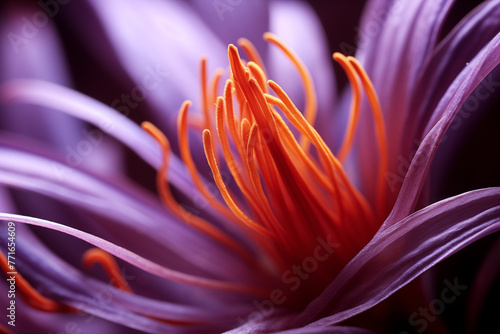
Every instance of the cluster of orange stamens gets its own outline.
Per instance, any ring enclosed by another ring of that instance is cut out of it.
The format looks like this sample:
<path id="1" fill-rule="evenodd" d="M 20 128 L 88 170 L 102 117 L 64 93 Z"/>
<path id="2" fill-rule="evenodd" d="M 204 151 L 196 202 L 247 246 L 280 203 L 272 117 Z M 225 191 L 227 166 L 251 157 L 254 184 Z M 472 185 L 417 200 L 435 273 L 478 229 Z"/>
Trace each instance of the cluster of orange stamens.
<path id="1" fill-rule="evenodd" d="M 356 59 L 336 53 L 333 57 L 344 69 L 353 88 L 351 111 L 344 139 L 336 156 L 313 127 L 316 116 L 317 105 L 313 81 L 307 69 L 296 55 L 271 33 L 265 33 L 264 39 L 279 48 L 292 62 L 300 75 L 305 91 L 305 111 L 303 115 L 276 81 L 268 80 L 262 59 L 249 41 L 244 39 L 238 41 L 249 61 L 242 61 L 236 47 L 229 45 L 230 75 L 221 94 L 216 94 L 223 70 L 217 70 L 208 89 L 207 62 L 204 57 L 201 63 L 202 119 L 188 118 L 188 112 L 191 102 L 187 100 L 181 107 L 178 118 L 178 140 L 181 156 L 196 187 L 214 209 L 238 226 L 270 256 L 277 268 L 284 268 L 308 255 L 317 244 L 317 237 L 328 237 L 342 246 L 334 256 L 343 265 L 368 241 L 383 215 L 385 192 L 383 173 L 387 167 L 387 147 L 383 116 L 375 91 L 368 77 Z M 361 86 L 365 91 L 372 110 L 380 158 L 378 169 L 378 202 L 371 206 L 348 178 L 342 164 L 352 148 L 361 108 Z M 192 215 L 176 202 L 169 188 L 167 171 L 170 148 L 167 138 L 152 123 L 144 122 L 142 127 L 155 138 L 162 147 L 164 160 L 158 173 L 157 182 L 160 196 L 167 208 L 198 229 L 243 255 L 249 255 L 227 235 L 202 218 Z M 188 134 L 190 125 L 201 129 L 206 158 L 223 201 L 209 192 L 191 156 Z M 224 180 L 222 169 L 228 169 L 232 178 Z"/>

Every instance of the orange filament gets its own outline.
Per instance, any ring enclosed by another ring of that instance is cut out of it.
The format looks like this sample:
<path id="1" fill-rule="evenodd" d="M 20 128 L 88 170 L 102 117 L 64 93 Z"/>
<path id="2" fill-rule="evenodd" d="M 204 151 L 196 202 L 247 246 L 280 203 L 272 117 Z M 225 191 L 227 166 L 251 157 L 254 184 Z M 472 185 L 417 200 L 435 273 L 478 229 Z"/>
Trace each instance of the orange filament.
<path id="1" fill-rule="evenodd" d="M 304 114 L 306 119 L 309 124 L 314 125 L 317 111 L 317 100 L 313 81 L 310 73 L 307 68 L 297 55 L 273 34 L 269 33 L 265 33 L 263 38 L 267 41 L 279 47 L 283 52 L 293 63 L 296 67 L 300 75 L 305 91 L 305 110 Z M 301 145 L 306 153 L 309 144 L 304 135 L 301 139 Z"/>
<path id="2" fill-rule="evenodd" d="M 378 182 L 377 183 L 377 213 L 381 219 L 385 213 L 384 200 L 386 195 L 387 189 L 384 175 L 388 168 L 388 149 L 386 132 L 382 109 L 378 97 L 371 81 L 361 64 L 353 57 L 347 57 L 348 60 L 353 66 L 362 82 L 364 88 L 373 113 L 375 124 L 376 137 L 379 151 Z"/>
<path id="3" fill-rule="evenodd" d="M 99 264 L 104 270 L 110 279 L 112 285 L 123 291 L 127 292 L 132 293 L 132 290 L 122 274 L 115 259 L 108 253 L 100 249 L 96 248 L 91 248 L 84 253 L 82 257 L 82 261 L 85 267 L 89 269 L 95 264 Z"/>
<path id="4" fill-rule="evenodd" d="M 250 180 L 251 188 L 245 184 L 243 175 L 239 171 L 238 164 L 235 161 L 230 150 L 228 138 L 225 133 L 224 126 L 224 115 L 225 107 L 224 100 L 221 96 L 217 101 L 216 114 L 216 124 L 218 135 L 224 154 L 224 156 L 232 174 L 245 197 L 264 225 L 280 235 L 283 235 L 283 231 L 271 209 L 260 182 L 259 176 L 255 168 L 255 164 L 253 160 L 253 152 L 256 137 L 251 135 L 256 133 L 257 124 L 250 125 L 249 119 L 243 119 L 241 123 L 241 141 L 238 141 L 243 148 L 247 151 L 246 157 L 241 154 L 240 158 L 248 163 L 243 166 L 239 166 L 245 173 L 246 178 Z M 229 91 L 232 83 L 228 82 L 226 86 L 226 96 L 230 97 Z M 254 189 L 253 193 L 249 188 Z M 231 118 L 228 117 L 228 123 Z M 235 133 L 234 137 L 238 137 Z"/>
<path id="5" fill-rule="evenodd" d="M 213 195 L 209 193 L 202 180 L 197 170 L 191 154 L 189 146 L 188 127 L 187 121 L 188 109 L 191 104 L 190 100 L 183 103 L 183 104 L 179 112 L 178 119 L 178 138 L 180 151 L 182 159 L 192 179 L 195 186 L 198 190 L 217 211 L 229 219 L 234 219 L 228 209 L 215 199 Z"/>
<path id="6" fill-rule="evenodd" d="M 82 259 L 84 266 L 89 270 L 93 265 L 97 264 L 101 265 L 108 276 L 111 280 L 111 284 L 123 291 L 133 293 L 132 290 L 121 273 L 117 263 L 113 257 L 108 253 L 98 248 L 92 248 L 83 253 Z M 137 313 L 152 319 L 160 321 L 165 323 L 182 326 L 200 324 L 196 322 L 179 321 L 156 317 L 152 317 L 146 314 L 139 312 Z"/>
<path id="7" fill-rule="evenodd" d="M 157 175 L 157 187 L 163 203 L 169 210 L 181 219 L 212 238 L 225 245 L 246 259 L 251 258 L 247 251 L 235 241 L 231 239 L 219 230 L 200 217 L 193 215 L 182 207 L 175 199 L 172 194 L 168 185 L 167 171 L 170 152 L 170 145 L 165 135 L 152 124 L 148 122 L 143 122 L 142 125 L 143 129 L 149 133 L 161 146 L 163 157 L 163 161 Z"/>
<path id="8" fill-rule="evenodd" d="M 248 65 L 247 65 L 252 76 L 256 79 L 259 84 L 259 87 L 265 92 L 267 92 L 266 77 L 263 71 L 257 64 L 253 62 L 249 62 Z"/>
<path id="9" fill-rule="evenodd" d="M 350 115 L 345 135 L 342 143 L 339 150 L 338 155 L 339 160 L 342 161 L 345 159 L 348 153 L 352 146 L 359 118 L 361 106 L 361 89 L 359 83 L 359 81 L 356 76 L 356 71 L 349 61 L 346 57 L 339 53 L 333 53 L 333 59 L 337 61 L 342 67 L 346 73 L 353 89 L 353 93 L 351 105 Z"/>
<path id="10" fill-rule="evenodd" d="M 216 161 L 210 130 L 206 129 L 203 132 L 203 142 L 205 149 L 205 153 L 214 177 L 215 182 L 221 193 L 224 199 L 234 214 L 242 221 L 248 226 L 257 231 L 266 235 L 270 234 L 267 230 L 253 221 L 238 207 L 229 193 L 225 185 Z"/>
<path id="11" fill-rule="evenodd" d="M 262 203 L 258 203 L 263 199 L 259 198 L 255 198 L 251 193 L 244 181 L 244 176 L 239 170 L 243 171 L 243 167 L 235 161 L 230 149 L 228 139 L 225 133 L 224 124 L 224 102 L 222 97 L 218 98 L 216 106 L 216 126 L 218 135 L 222 148 L 224 157 L 234 179 L 246 198 L 247 198 L 251 207 L 259 216 L 263 221 L 273 217 L 268 215 L 270 213 L 265 214 L 261 208 Z M 245 129 L 242 128 L 243 142 L 248 140 L 244 138 L 249 136 L 249 128 L 250 126 L 248 120 L 244 119 L 242 126 L 246 125 Z M 249 174 L 248 167 L 245 170 L 246 174 Z"/>
<path id="12" fill-rule="evenodd" d="M 15 286 L 23 300 L 29 305 L 34 308 L 38 310 L 49 312 L 59 312 L 64 313 L 69 312 L 73 312 L 76 310 L 71 307 L 58 302 L 47 298 L 42 295 L 28 283 L 24 277 L 14 269 L 10 267 L 7 259 L 4 254 L 0 252 L 0 265 L 3 271 L 10 277 L 15 277 Z"/>
<path id="13" fill-rule="evenodd" d="M 244 38 L 241 38 L 237 40 L 238 44 L 243 50 L 245 54 L 248 58 L 251 61 L 257 64 L 259 68 L 263 71 L 263 72 L 267 77 L 267 71 L 266 71 L 264 63 L 258 52 L 252 43 L 248 40 Z"/>
<path id="14" fill-rule="evenodd" d="M 212 92 L 211 97 L 211 104 L 215 103 L 216 100 L 218 95 L 218 90 L 219 84 L 223 74 L 224 73 L 222 69 L 217 69 L 211 81 Z"/>
<path id="15" fill-rule="evenodd" d="M 211 125 L 211 121 L 210 117 L 208 97 L 207 84 L 207 59 L 206 57 L 202 57 L 201 61 L 200 72 L 201 89 L 202 95 L 202 99 L 203 113 L 205 120 L 205 127 L 210 129 Z"/>

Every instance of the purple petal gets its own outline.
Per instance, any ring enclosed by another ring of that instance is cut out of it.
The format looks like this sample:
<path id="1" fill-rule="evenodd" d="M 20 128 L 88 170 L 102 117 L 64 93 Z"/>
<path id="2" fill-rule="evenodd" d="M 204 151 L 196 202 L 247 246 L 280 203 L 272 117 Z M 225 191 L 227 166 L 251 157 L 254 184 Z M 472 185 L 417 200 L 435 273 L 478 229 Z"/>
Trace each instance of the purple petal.
<path id="1" fill-rule="evenodd" d="M 365 67 L 373 67 L 375 62 L 377 62 L 377 58 L 369 56 L 376 54 L 381 36 L 381 29 L 390 15 L 400 15 L 402 3 L 397 3 L 393 0 L 372 0 L 365 3 L 360 21 L 359 27 L 356 27 L 358 35 L 357 45 L 356 58 L 363 63 Z"/>
<path id="2" fill-rule="evenodd" d="M 14 206 L 13 201 L 11 196 L 8 192 L 6 188 L 2 187 L 0 187 L 0 212 L 14 212 L 13 207 L 14 209 Z"/>
<path id="3" fill-rule="evenodd" d="M 139 126 L 120 114 L 115 110 L 87 96 L 67 88 L 36 80 L 20 80 L 7 83 L 0 87 L 0 100 L 7 101 L 16 101 L 43 106 L 67 113 L 80 119 L 89 122 L 102 130 L 101 135 L 106 133 L 111 135 L 130 148 L 140 157 L 158 170 L 161 163 L 162 155 L 158 144 Z M 199 211 L 207 212 L 226 228 L 234 231 L 235 226 L 217 213 L 199 193 L 193 185 L 184 165 L 175 155 L 171 155 L 169 163 L 169 181 L 186 198 L 192 201 L 184 203 Z M 55 172 L 61 173 L 67 170 L 64 165 Z M 70 159 L 67 154 L 66 160 Z M 67 160 L 67 165 L 71 165 Z"/>
<path id="4" fill-rule="evenodd" d="M 398 157 L 401 153 L 401 144 L 407 141 L 412 142 L 414 139 L 405 135 L 405 123 L 410 105 L 410 95 L 420 71 L 433 50 L 440 28 L 453 0 L 440 0 L 438 1 L 415 1 L 411 2 L 397 1 L 388 9 L 374 15 L 372 21 L 365 14 L 366 26 L 361 27 L 361 31 L 369 29 L 369 25 L 376 25 L 381 34 L 375 39 L 370 39 L 368 43 L 376 43 L 376 50 L 368 54 L 369 46 L 361 49 L 360 59 L 368 61 L 363 64 L 377 91 L 385 118 L 385 123 L 388 135 L 389 169 L 397 168 L 399 163 Z M 359 135 L 359 166 L 367 166 L 378 160 L 378 151 L 376 144 L 372 116 L 361 117 Z M 374 200 L 377 195 L 376 191 L 377 169 L 373 168 L 362 168 L 361 172 L 364 190 L 370 200 Z M 371 115 L 366 102 L 363 111 L 364 115 Z M 378 22 L 380 16 L 388 16 L 383 23 Z M 374 58 L 373 62 L 365 58 Z"/>
<path id="5" fill-rule="evenodd" d="M 296 320 L 295 325 L 303 325 L 308 323 L 319 315 L 332 314 L 305 327 L 312 328 L 333 325 L 362 312 L 380 302 L 422 273 L 437 263 L 473 242 L 500 229 L 500 188 L 491 188 L 471 192 L 439 202 L 421 210 L 386 229 L 379 231 L 368 245 L 348 264 L 331 284 Z"/>
<path id="6" fill-rule="evenodd" d="M 243 281 L 251 277 L 257 278 L 254 268 L 248 268 L 248 263 L 204 235 L 194 230 L 162 208 L 158 200 L 125 180 L 105 180 L 78 170 L 67 168 L 57 160 L 51 160 L 18 150 L 5 148 L 9 142 L 2 144 L 1 154 L 5 158 L 0 161 L 0 183 L 9 186 L 34 191 L 60 200 L 75 206 L 80 207 L 107 218 L 100 223 L 100 227 L 112 232 L 113 238 L 123 247 L 131 248 L 145 256 L 154 258 L 164 264 L 190 272 L 198 272 L 196 267 L 214 276 Z M 191 244 L 196 244 L 199 249 L 204 251 L 201 255 L 192 251 Z M 161 248 L 143 247 L 146 239 L 151 244 Z M 211 263 L 213 258 L 218 258 L 224 266 Z M 59 179 L 60 175 L 54 171 L 65 171 L 63 180 Z M 168 227 L 170 233 L 156 233 Z M 130 233 L 136 234 L 136 238 L 130 238 Z M 230 266 L 233 270 L 228 272 L 226 266 Z M 90 229 L 89 225 L 84 229 Z"/>
<path id="7" fill-rule="evenodd" d="M 175 144 L 176 122 L 177 112 L 184 100 L 190 99 L 195 101 L 193 110 L 199 107 L 200 86 L 198 66 L 202 55 L 208 56 L 210 72 L 217 67 L 226 67 L 226 47 L 212 32 L 209 26 L 202 22 L 189 4 L 179 1 L 143 1 L 139 7 L 135 1 L 112 1 L 88 1 L 82 8 L 90 12 L 90 16 L 94 21 L 90 26 L 86 16 L 80 16 L 81 7 L 74 6 L 73 23 L 87 46 L 104 65 L 112 69 L 111 73 L 121 80 L 124 76 L 135 85 L 129 93 L 139 95 L 138 90 L 142 90 L 148 104 L 154 111 L 155 122 L 168 134 Z M 125 107 L 126 105 L 118 100 L 118 106 Z M 143 100 L 133 99 L 132 104 Z"/>
<path id="8" fill-rule="evenodd" d="M 43 28 L 37 27 L 33 22 L 33 14 L 39 12 L 39 8 L 32 6 L 20 5 L 16 3 L 10 3 L 2 8 L 0 30 L 3 37 L 0 45 L 2 52 L 2 60 L 0 64 L 0 83 L 13 79 L 24 78 L 45 80 L 64 85 L 69 85 L 69 73 L 62 48 L 53 22 L 49 18 Z M 79 121 L 65 115 L 41 108 L 30 108 L 14 106 L 2 106 L 2 112 L 0 116 L 2 128 L 12 130 L 62 147 L 75 144 L 78 140 L 79 127 L 83 126 Z M 60 129 L 57 131 L 47 130 L 55 128 Z"/>
<path id="9" fill-rule="evenodd" d="M 362 328 L 342 326 L 337 326 L 317 328 L 304 328 L 294 329 L 282 331 L 274 331 L 270 332 L 263 327 L 262 328 L 262 324 L 258 324 L 254 325 L 250 324 L 247 324 L 240 327 L 224 333 L 227 334 L 246 334 L 257 333 L 259 329 L 261 329 L 268 333 L 281 334 L 337 334 L 335 333 L 344 334 L 374 334 L 374 332 Z"/>
<path id="10" fill-rule="evenodd" d="M 212 289 L 223 291 L 229 291 L 244 294 L 258 294 L 265 292 L 256 287 L 248 286 L 237 283 L 226 282 L 189 275 L 169 269 L 140 256 L 128 250 L 118 246 L 98 237 L 70 227 L 56 223 L 41 219 L 4 213 L 0 213 L 1 220 L 43 227 L 53 230 L 59 231 L 85 241 L 147 272 L 171 281 Z"/>
<path id="11" fill-rule="evenodd" d="M 198 323 L 203 325 L 188 327 L 194 331 L 200 327 L 206 331 L 213 327 L 213 331 L 229 328 L 228 324 L 234 325 L 235 320 L 239 315 L 248 313 L 249 301 L 245 298 L 236 298 L 239 294 L 234 295 L 230 298 L 232 307 L 227 308 L 228 296 L 215 290 L 192 287 L 183 290 L 182 285 L 177 287 L 183 294 L 182 303 L 178 304 L 149 299 L 137 295 L 124 292 L 104 283 L 97 282 L 84 276 L 50 252 L 31 235 L 21 224 L 17 224 L 16 231 L 25 233 L 17 234 L 18 243 L 16 249 L 16 268 L 32 282 L 36 282 L 36 287 L 46 295 L 89 314 L 130 327 L 150 332 L 183 332 L 185 328 L 174 325 L 166 325 L 141 315 Z M 17 216 L 10 215 L 7 220 L 20 223 L 20 219 L 9 219 Z M 7 240 L 7 236 L 3 235 L 2 240 Z M 168 284 L 159 288 L 168 288 Z M 6 247 L 5 243 L 0 241 L 2 245 Z M 24 221 L 32 220 L 27 217 Z M 193 303 L 192 307 L 186 303 Z"/>
<path id="12" fill-rule="evenodd" d="M 189 0 L 192 8 L 220 40 L 223 45 L 235 44 L 239 38 L 246 38 L 252 42 L 259 50 L 266 50 L 266 44 L 262 38 L 263 33 L 269 31 L 269 26 L 270 14 L 269 12 L 270 2 L 263 0 L 245 1 L 241 0 L 229 1 L 219 1 Z"/>
<path id="13" fill-rule="evenodd" d="M 382 229 L 396 223 L 412 212 L 416 204 L 432 160 L 436 152 L 438 145 L 457 112 L 467 98 L 475 88 L 485 77 L 489 73 L 500 63 L 500 54 L 499 50 L 500 42 L 500 34 L 497 34 L 493 40 L 486 46 L 480 52 L 459 75 L 448 89 L 433 114 L 441 117 L 437 123 L 426 135 L 414 157 L 402 185 L 399 196 L 390 215 L 383 224 Z"/>
<path id="14" fill-rule="evenodd" d="M 114 323 L 109 322 L 90 314 L 78 313 L 69 314 L 51 313 L 37 310 L 28 305 L 20 298 L 16 298 L 16 317 L 15 328 L 17 333 L 64 333 L 73 331 L 83 333 L 107 334 L 112 333 L 116 333 L 133 334 L 132 330 Z M 3 305 L 7 305 L 10 301 L 7 297 L 7 293 L 0 295 L 0 301 Z M 8 329 L 14 328 L 7 324 L 8 318 L 3 319 L 2 316 L 1 322 L 4 327 Z M 0 284 L 1 291 L 8 291 L 8 287 L 6 282 L 2 281 Z"/>
<path id="15" fill-rule="evenodd" d="M 432 114 L 443 94 L 464 67 L 490 40 L 494 38 L 500 29 L 500 1 L 488 1 L 479 6 L 459 23 L 455 28 L 438 46 L 424 70 L 416 86 L 411 105 L 414 106 L 407 120 L 407 128 L 412 132 L 408 135 L 413 138 L 420 138 L 436 123 L 439 115 Z M 415 123 L 419 124 L 416 128 Z"/>
<path id="16" fill-rule="evenodd" d="M 25 277 L 29 277 L 30 281 L 36 283 L 36 288 L 45 295 L 60 301 L 70 304 L 79 309 L 89 309 L 91 314 L 99 315 L 99 312 L 106 312 L 105 308 L 111 307 L 149 316 L 180 321 L 195 321 L 201 323 L 225 323 L 234 321 L 238 315 L 247 313 L 250 305 L 248 300 L 229 295 L 233 307 L 227 308 L 228 296 L 219 292 L 191 286 L 185 289 L 182 285 L 170 286 L 164 279 L 162 285 L 156 286 L 148 285 L 148 288 L 156 290 L 152 300 L 136 294 L 123 292 L 110 285 L 85 276 L 61 260 L 41 243 L 36 238 L 25 225 L 18 224 L 16 228 L 18 242 L 16 250 L 17 256 L 16 267 Z M 170 302 L 177 289 L 180 293 L 180 303 Z M 125 276 L 133 288 L 137 286 L 133 277 Z M 171 289 L 167 296 L 161 296 L 162 291 Z M 7 240 L 6 233 L 2 234 L 2 240 Z M 92 307 L 99 309 L 93 312 Z"/>
<path id="17" fill-rule="evenodd" d="M 101 134 L 106 133 L 111 135 L 130 148 L 149 164 L 158 169 L 161 163 L 161 152 L 156 142 L 139 126 L 120 114 L 115 110 L 87 96 L 67 88 L 46 82 L 33 80 L 20 80 L 7 83 L 0 87 L 0 100 L 5 101 L 15 101 L 47 107 L 55 110 L 64 112 L 94 125 L 102 130 Z M 184 164 L 173 154 L 170 160 L 169 170 L 171 183 L 188 198 L 197 198 L 198 194 L 188 176 Z"/>

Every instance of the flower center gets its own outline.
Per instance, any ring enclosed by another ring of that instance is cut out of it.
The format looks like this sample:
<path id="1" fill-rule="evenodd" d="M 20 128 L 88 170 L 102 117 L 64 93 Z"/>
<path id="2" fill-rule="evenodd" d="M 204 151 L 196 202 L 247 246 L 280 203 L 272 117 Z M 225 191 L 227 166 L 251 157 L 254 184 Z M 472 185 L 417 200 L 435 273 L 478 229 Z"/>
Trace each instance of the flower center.
<path id="1" fill-rule="evenodd" d="M 230 74 L 220 97 L 217 88 L 223 72 L 219 69 L 212 79 L 210 95 L 207 81 L 206 58 L 201 61 L 202 119 L 188 118 L 189 100 L 182 105 L 178 118 L 178 139 L 181 156 L 196 187 L 212 206 L 240 229 L 259 247 L 272 263 L 273 270 L 283 282 L 286 272 L 291 268 L 309 263 L 307 268 L 309 285 L 320 291 L 334 276 L 372 237 L 384 216 L 385 187 L 383 173 L 387 168 L 387 147 L 384 121 L 377 95 L 367 75 L 356 59 L 336 53 L 332 56 L 344 69 L 353 88 L 350 116 L 342 145 L 336 156 L 314 128 L 317 107 L 313 82 L 310 74 L 299 58 L 274 35 L 266 33 L 263 39 L 279 48 L 291 61 L 297 69 L 303 83 L 305 95 L 305 113 L 301 113 L 286 93 L 276 82 L 267 79 L 265 67 L 258 53 L 249 41 L 242 39 L 238 42 L 249 60 L 243 62 L 235 45 L 228 47 Z M 352 148 L 361 109 L 361 85 L 365 91 L 373 113 L 375 130 L 379 151 L 377 203 L 370 204 L 350 181 L 342 165 Z M 192 225 L 247 258 L 249 253 L 228 236 L 205 220 L 188 212 L 176 202 L 168 186 L 167 172 L 170 147 L 167 138 L 149 122 L 142 125 L 162 146 L 164 159 L 157 180 L 160 195 L 167 208 Z M 223 202 L 211 194 L 199 173 L 191 155 L 188 138 L 189 125 L 201 129 L 205 155 Z"/>
<path id="2" fill-rule="evenodd" d="M 336 53 L 332 56 L 345 70 L 353 90 L 350 114 L 344 138 L 338 152 L 334 154 L 315 129 L 317 105 L 313 81 L 309 72 L 300 59 L 274 35 L 266 33 L 264 39 L 280 49 L 296 67 L 304 86 L 305 106 L 303 115 L 282 88 L 276 82 L 267 79 L 266 69 L 257 51 L 247 39 L 237 41 L 249 60 L 243 62 L 235 45 L 228 47 L 230 74 L 219 97 L 218 86 L 223 74 L 222 70 L 216 71 L 209 85 L 207 81 L 207 60 L 203 57 L 201 64 L 202 118 L 197 118 L 187 113 L 192 102 L 184 101 L 178 116 L 178 138 L 180 155 L 196 187 L 212 207 L 257 248 L 251 249 L 242 245 L 225 230 L 190 212 L 174 198 L 168 182 L 170 145 L 165 135 L 152 124 L 144 121 L 143 128 L 155 138 L 162 148 L 163 161 L 157 175 L 157 185 L 160 197 L 165 206 L 182 220 L 222 244 L 279 284 L 287 286 L 292 291 L 302 288 L 289 300 L 311 298 L 324 289 L 341 269 L 370 239 L 378 228 L 385 215 L 386 188 L 383 174 L 387 167 L 387 143 L 383 116 L 375 90 L 364 70 L 356 59 Z M 343 165 L 352 148 L 360 115 L 362 94 L 361 86 L 364 90 L 373 113 L 374 125 L 379 154 L 376 203 L 369 203 L 348 178 Z M 198 170 L 191 153 L 188 134 L 190 126 L 201 130 L 205 155 L 220 195 L 214 196 Z M 74 308 L 46 298 L 36 291 L 20 274 L 16 272 L 16 283 L 25 302 L 37 309 L 52 312 L 75 312 Z M 119 271 L 113 257 L 101 250 L 91 250 L 82 257 L 87 267 L 97 263 L 101 265 L 116 287 L 128 292 L 132 291 Z M 245 293 L 262 292 L 261 287 L 229 285 L 228 289 Z M 6 273 L 11 272 L 5 257 L 0 252 L 0 267 Z M 217 282 L 218 287 L 224 287 L 225 282 Z M 187 283 L 197 284 L 195 278 Z"/>

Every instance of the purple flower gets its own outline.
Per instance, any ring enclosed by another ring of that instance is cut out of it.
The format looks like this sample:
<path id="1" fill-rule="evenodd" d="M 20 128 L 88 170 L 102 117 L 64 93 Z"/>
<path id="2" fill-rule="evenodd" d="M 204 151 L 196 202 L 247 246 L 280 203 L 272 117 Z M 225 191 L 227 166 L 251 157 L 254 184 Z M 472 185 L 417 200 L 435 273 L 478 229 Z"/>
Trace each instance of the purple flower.
<path id="1" fill-rule="evenodd" d="M 6 57 L 2 65 L 13 73 L 3 74 L 0 90 L 6 129 L 19 134 L 0 136 L 0 203 L 5 227 L 2 231 L 2 267 L 9 279 L 0 283 L 15 295 L 0 296 L 9 305 L 13 299 L 17 309 L 1 322 L 7 330 L 84 332 L 217 333 L 363 333 L 379 329 L 388 320 L 367 324 L 395 293 L 435 265 L 474 242 L 500 229 L 500 187 L 479 189 L 432 203 L 431 196 L 440 190 L 429 185 L 429 171 L 441 140 L 453 148 L 457 137 L 447 132 L 469 97 L 487 81 L 486 90 L 495 95 L 496 82 L 490 78 L 500 61 L 500 1 L 485 1 L 448 32 L 443 26 L 454 1 L 368 1 L 358 30 L 363 33 L 355 59 L 335 52 L 334 57 L 348 75 L 349 87 L 337 98 L 327 48 L 316 16 L 306 4 L 289 1 L 163 1 L 110 1 L 46 2 L 32 16 L 33 7 L 11 7 L 1 29 L 7 33 L 7 47 L 22 56 Z M 25 54 L 59 47 L 51 16 L 81 42 L 67 51 L 82 50 L 96 62 L 105 82 L 102 86 L 85 71 L 75 75 L 84 94 L 72 89 L 58 52 L 35 62 Z M 424 331 L 440 309 L 460 295 L 465 287 L 456 277 L 447 278 L 441 297 L 428 308 L 434 314 L 412 312 L 407 322 L 418 332 Z M 480 305 L 499 271 L 488 269 L 477 274 L 485 285 L 474 293 L 472 305 Z M 18 135 L 38 130 L 37 142 Z M 493 252 L 483 260 L 488 268 L 496 265 Z M 58 72 L 41 73 L 34 70 L 49 66 Z M 155 175 L 159 198 L 150 189 Z M 50 47 L 38 44 L 42 37 L 51 42 Z M 475 326 L 476 313 L 468 325 Z M 71 126 L 73 131 L 58 132 Z"/>

